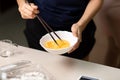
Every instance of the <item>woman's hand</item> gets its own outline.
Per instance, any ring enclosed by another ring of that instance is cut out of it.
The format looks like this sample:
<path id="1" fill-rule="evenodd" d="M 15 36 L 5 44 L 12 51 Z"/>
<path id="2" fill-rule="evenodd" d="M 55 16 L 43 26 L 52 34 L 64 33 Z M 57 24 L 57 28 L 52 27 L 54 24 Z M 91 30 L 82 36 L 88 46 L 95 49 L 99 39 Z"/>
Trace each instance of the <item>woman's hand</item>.
<path id="1" fill-rule="evenodd" d="M 78 41 L 77 42 L 73 47 L 68 53 L 68 54 L 72 52 L 78 48 L 80 44 L 80 43 L 82 40 L 82 31 L 81 26 L 77 23 L 76 23 L 72 25 L 71 30 L 74 36 L 78 37 Z"/>
<path id="2" fill-rule="evenodd" d="M 35 4 L 31 3 L 29 4 L 25 2 L 19 4 L 19 8 L 18 9 L 20 13 L 22 18 L 25 19 L 32 19 L 36 17 L 36 14 L 40 13 L 39 12 L 38 8 Z"/>

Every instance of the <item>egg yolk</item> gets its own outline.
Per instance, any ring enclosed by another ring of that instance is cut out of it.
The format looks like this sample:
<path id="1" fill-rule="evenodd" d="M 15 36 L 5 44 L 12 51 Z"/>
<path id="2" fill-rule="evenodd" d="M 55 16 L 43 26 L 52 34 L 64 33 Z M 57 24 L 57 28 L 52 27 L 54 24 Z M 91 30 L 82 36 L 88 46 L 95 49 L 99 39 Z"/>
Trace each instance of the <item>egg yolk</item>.
<path id="1" fill-rule="evenodd" d="M 58 45 L 53 41 L 51 40 L 46 42 L 45 45 L 46 48 L 57 49 L 65 48 L 70 46 L 70 43 L 66 40 L 62 40 L 62 41 L 58 39 L 59 40 L 56 40 L 58 44 Z"/>

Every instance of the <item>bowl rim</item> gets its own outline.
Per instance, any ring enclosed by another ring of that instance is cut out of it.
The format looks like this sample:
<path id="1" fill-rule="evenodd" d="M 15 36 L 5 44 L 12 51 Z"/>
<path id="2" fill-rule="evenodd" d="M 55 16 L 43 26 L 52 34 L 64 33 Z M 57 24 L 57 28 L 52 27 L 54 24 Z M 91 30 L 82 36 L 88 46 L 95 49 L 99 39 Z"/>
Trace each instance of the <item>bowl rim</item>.
<path id="1" fill-rule="evenodd" d="M 71 42 L 69 47 L 56 49 L 47 48 L 43 45 L 45 44 L 40 41 L 46 36 L 49 35 L 48 33 L 44 35 L 40 38 L 39 43 L 41 46 L 42 47 L 48 52 L 52 52 L 59 50 L 59 51 L 62 50 L 69 49 L 70 47 L 70 49 L 75 45 L 71 45 Z M 72 34 L 72 32 L 68 31 L 63 31 L 59 30 L 54 32 L 57 32 L 55 33 L 62 32 L 66 32 Z M 76 37 L 74 35 L 74 38 L 76 38 L 76 42 L 75 43 L 77 42 L 78 38 Z M 49 51 L 49 50 L 50 50 L 51 51 Z"/>

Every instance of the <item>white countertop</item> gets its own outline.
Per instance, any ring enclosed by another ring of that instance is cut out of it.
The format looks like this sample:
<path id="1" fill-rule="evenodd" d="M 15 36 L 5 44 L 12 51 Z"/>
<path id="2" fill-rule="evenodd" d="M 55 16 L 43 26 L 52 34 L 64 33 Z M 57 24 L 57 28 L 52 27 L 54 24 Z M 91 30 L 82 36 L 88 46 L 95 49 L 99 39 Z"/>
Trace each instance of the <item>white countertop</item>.
<path id="1" fill-rule="evenodd" d="M 0 57 L 0 66 L 1 66 L 12 63 L 17 61 L 24 60 L 29 60 L 33 62 L 31 63 L 39 64 L 41 65 L 50 73 L 57 79 L 55 80 L 80 80 L 78 79 L 82 76 L 86 76 L 93 77 L 97 78 L 101 80 L 120 80 L 120 69 L 115 68 L 102 65 L 94 63 L 88 62 L 81 60 L 74 59 L 58 55 L 52 54 L 37 50 L 24 47 L 20 46 L 19 46 L 16 51 L 17 51 L 15 55 L 11 56 L 6 58 Z"/>

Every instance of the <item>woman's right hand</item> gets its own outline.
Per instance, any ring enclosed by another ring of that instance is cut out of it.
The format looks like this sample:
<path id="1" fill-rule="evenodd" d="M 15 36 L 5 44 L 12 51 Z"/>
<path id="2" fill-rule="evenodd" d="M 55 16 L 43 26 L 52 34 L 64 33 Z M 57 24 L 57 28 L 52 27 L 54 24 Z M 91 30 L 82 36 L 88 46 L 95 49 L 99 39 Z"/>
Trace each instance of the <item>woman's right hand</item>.
<path id="1" fill-rule="evenodd" d="M 20 13 L 22 18 L 25 19 L 34 19 L 39 12 L 38 7 L 39 6 L 34 5 L 36 4 L 30 3 L 30 4 L 25 2 L 20 4 L 19 3 L 19 8 L 18 9 Z"/>

